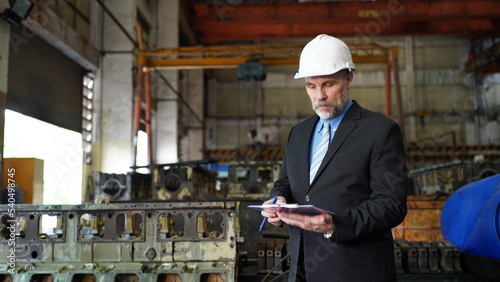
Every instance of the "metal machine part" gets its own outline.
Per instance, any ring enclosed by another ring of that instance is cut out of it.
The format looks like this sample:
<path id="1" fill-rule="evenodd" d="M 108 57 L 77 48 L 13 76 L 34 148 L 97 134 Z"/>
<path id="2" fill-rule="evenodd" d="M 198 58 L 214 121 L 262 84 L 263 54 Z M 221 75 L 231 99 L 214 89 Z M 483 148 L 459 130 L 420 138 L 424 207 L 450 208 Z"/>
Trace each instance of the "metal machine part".
<path id="1" fill-rule="evenodd" d="M 253 199 L 266 200 L 275 181 L 278 179 L 281 162 L 265 161 L 253 162 L 232 162 L 223 165 L 227 167 L 227 177 L 217 176 L 218 172 L 205 168 L 201 163 L 157 165 L 153 166 L 151 174 L 130 173 L 126 174 L 109 174 L 98 172 L 92 172 L 92 185 L 89 189 L 93 194 L 86 200 L 97 203 L 104 203 L 135 200 L 165 200 L 174 201 L 197 200 Z"/>
<path id="2" fill-rule="evenodd" d="M 224 198 L 224 196 L 216 194 L 216 173 L 198 165 L 167 165 L 163 166 L 158 166 L 153 169 L 152 176 L 153 197 L 156 199 L 165 200 L 182 201 L 184 200 L 195 199 L 199 200 L 204 199 L 211 200 Z"/>
<path id="3" fill-rule="evenodd" d="M 131 187 L 127 183 L 127 178 L 126 174 L 110 174 L 95 172 L 93 172 L 92 175 L 94 182 L 94 199 L 99 202 L 108 200 L 121 201 L 127 201 L 131 199 Z"/>
<path id="4" fill-rule="evenodd" d="M 116 201 L 125 201 L 145 199 L 152 199 L 151 180 L 151 174 L 143 174 L 132 172 L 125 174 L 110 174 L 98 172 L 92 172 L 92 178 L 91 176 L 92 185 L 89 189 L 92 194 L 89 201 L 96 203 L 106 203 Z"/>
<path id="5" fill-rule="evenodd" d="M 227 180 L 228 188 L 227 199 L 256 199 L 267 200 L 275 181 L 278 179 L 281 166 L 281 162 L 273 162 L 248 162 L 240 163 L 236 162 L 228 164 L 228 178 Z"/>
<path id="6" fill-rule="evenodd" d="M 60 281 L 79 281 L 86 278 L 96 281 L 154 281 L 161 279 L 168 281 L 218 281 L 208 279 L 223 279 L 219 281 L 234 281 L 237 277 L 237 262 L 239 230 L 238 203 L 230 201 L 222 202 L 146 202 L 102 204 L 92 204 L 69 206 L 17 205 L 15 214 L 11 214 L 6 211 L 0 211 L 0 278 L 5 281 L 11 278 L 16 282 L 49 279 Z"/>
<path id="7" fill-rule="evenodd" d="M 395 240 L 395 250 L 401 253 L 401 256 L 396 256 L 396 263 L 398 274 L 406 273 L 417 274 L 458 274 L 463 272 L 460 262 L 460 252 L 458 251 L 458 247 L 454 246 L 448 241 L 440 241 L 430 242 L 424 241 L 420 242 L 401 240 Z"/>
<path id="8" fill-rule="evenodd" d="M 450 281 L 462 277 L 467 278 L 472 276 L 463 272 L 460 260 L 461 254 L 456 246 L 447 241 L 438 241 L 432 242 L 424 241 L 418 242 L 416 241 L 394 240 L 394 251 L 396 270 L 400 281 L 444 281 L 450 277 Z M 270 273 L 280 275 L 286 275 L 290 265 L 289 256 L 289 245 L 287 241 L 277 240 L 272 241 L 259 241 L 257 266 L 259 274 Z M 472 281 L 488 281 L 480 277 L 473 277 L 478 280 L 469 280 Z"/>

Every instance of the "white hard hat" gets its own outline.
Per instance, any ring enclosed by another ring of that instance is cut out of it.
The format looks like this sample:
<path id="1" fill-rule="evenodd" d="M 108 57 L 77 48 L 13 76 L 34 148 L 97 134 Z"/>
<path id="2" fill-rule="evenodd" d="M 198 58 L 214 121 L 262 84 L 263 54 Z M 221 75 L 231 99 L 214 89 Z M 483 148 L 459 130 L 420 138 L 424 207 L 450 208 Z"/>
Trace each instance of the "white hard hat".
<path id="1" fill-rule="evenodd" d="M 303 49 L 300 58 L 299 69 L 294 78 L 296 79 L 300 78 L 333 74 L 344 69 L 355 70 L 355 68 L 350 51 L 346 44 L 342 41 L 329 35 L 324 34 L 320 34 L 306 45 Z"/>

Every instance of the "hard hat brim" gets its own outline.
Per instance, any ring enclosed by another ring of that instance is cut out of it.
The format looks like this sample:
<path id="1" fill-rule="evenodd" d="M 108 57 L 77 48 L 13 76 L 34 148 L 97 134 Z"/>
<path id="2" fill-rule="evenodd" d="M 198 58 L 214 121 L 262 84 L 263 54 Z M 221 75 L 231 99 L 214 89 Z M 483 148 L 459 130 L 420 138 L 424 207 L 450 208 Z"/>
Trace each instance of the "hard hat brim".
<path id="1" fill-rule="evenodd" d="M 300 72 L 300 70 L 295 74 L 294 79 L 304 78 L 308 77 L 323 76 L 331 75 L 343 70 L 346 70 L 353 71 L 357 68 L 354 67 L 354 64 L 352 64 L 352 66 L 347 67 L 337 70 L 333 72 L 320 72 L 316 71 L 312 72 Z"/>

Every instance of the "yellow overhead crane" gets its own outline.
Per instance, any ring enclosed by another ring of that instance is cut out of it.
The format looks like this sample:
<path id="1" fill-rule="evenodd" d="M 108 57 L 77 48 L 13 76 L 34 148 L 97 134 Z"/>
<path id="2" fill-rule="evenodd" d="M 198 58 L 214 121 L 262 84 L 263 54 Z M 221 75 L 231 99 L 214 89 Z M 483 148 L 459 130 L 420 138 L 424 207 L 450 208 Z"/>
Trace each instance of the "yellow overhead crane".
<path id="1" fill-rule="evenodd" d="M 143 57 L 143 60 L 147 68 L 164 69 L 203 69 L 234 68 L 250 60 L 257 61 L 265 65 L 282 65 L 298 66 L 300 53 L 304 45 L 228 45 L 226 46 L 199 46 L 172 48 L 164 48 L 153 51 L 140 51 L 138 55 Z M 353 56 L 353 61 L 357 64 L 387 64 L 397 57 L 397 47 L 391 47 L 387 48 L 376 44 L 350 44 L 349 47 Z"/>

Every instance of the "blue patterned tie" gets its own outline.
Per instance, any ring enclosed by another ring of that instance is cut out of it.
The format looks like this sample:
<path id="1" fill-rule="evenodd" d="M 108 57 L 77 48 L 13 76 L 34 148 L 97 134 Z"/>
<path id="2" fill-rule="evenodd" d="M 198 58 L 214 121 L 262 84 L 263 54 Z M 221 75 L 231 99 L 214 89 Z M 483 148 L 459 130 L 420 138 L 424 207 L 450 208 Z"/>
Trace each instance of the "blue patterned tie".
<path id="1" fill-rule="evenodd" d="M 328 149 L 329 144 L 330 140 L 330 126 L 329 122 L 325 120 L 323 125 L 322 134 L 312 160 L 310 170 L 310 182 L 311 184 L 313 180 L 324 157 Z"/>

